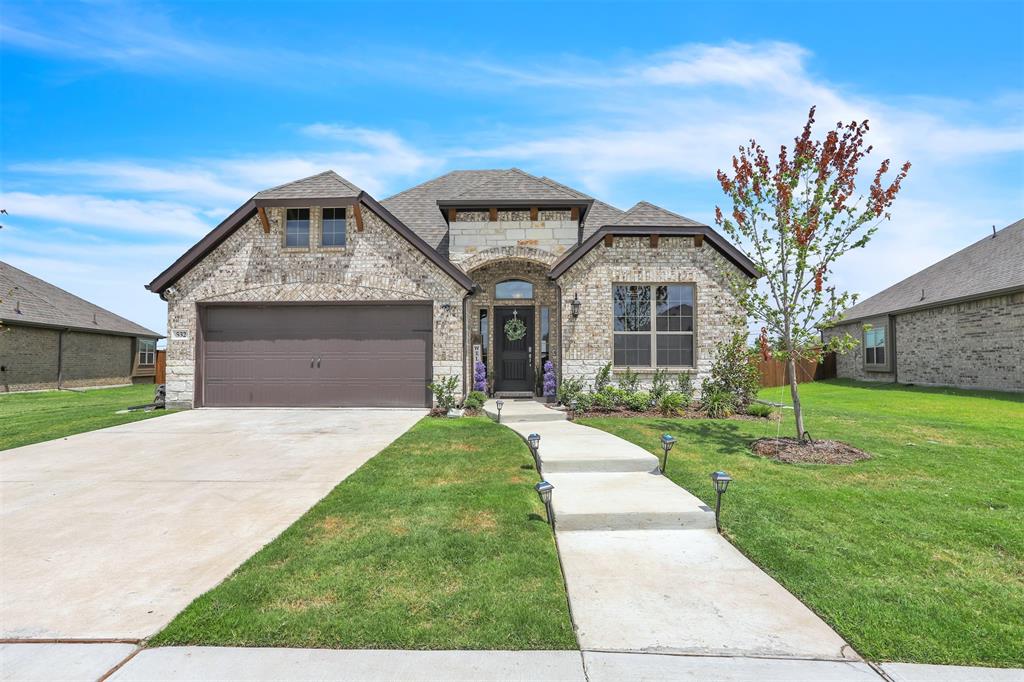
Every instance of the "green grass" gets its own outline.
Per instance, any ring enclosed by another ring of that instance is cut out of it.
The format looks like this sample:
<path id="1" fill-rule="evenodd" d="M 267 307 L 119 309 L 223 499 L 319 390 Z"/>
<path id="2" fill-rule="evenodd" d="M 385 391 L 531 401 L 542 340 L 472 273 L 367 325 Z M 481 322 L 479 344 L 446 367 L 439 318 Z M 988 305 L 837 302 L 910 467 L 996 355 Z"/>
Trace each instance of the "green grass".
<path id="1" fill-rule="evenodd" d="M 537 478 L 527 446 L 511 431 L 480 417 L 451 420 L 426 418 L 341 483 L 286 531 L 248 560 L 221 584 L 196 600 L 150 642 L 155 645 L 189 644 L 350 648 L 455 649 L 576 649 L 553 537 L 533 488 Z"/>
<path id="2" fill-rule="evenodd" d="M 0 450 L 11 448 L 159 416 L 169 411 L 139 412 L 116 414 L 117 410 L 148 403 L 153 400 L 155 387 L 152 383 L 124 387 L 80 391 L 51 391 L 0 395 Z"/>
<path id="3" fill-rule="evenodd" d="M 678 438 L 666 473 L 672 480 L 713 505 L 710 472 L 723 468 L 735 478 L 723 501 L 723 526 L 732 542 L 830 623 L 868 659 L 944 664 L 1024 666 L 1024 395 L 974 392 L 833 381 L 804 385 L 800 392 L 806 408 L 806 427 L 814 438 L 840 439 L 872 453 L 873 459 L 847 466 L 781 464 L 749 455 L 748 443 L 756 437 L 776 434 L 777 425 L 766 421 L 602 418 L 583 421 L 659 453 L 658 435 L 668 430 Z M 788 388 L 763 390 L 762 398 L 788 403 Z M 791 410 L 781 435 L 793 435 Z"/>

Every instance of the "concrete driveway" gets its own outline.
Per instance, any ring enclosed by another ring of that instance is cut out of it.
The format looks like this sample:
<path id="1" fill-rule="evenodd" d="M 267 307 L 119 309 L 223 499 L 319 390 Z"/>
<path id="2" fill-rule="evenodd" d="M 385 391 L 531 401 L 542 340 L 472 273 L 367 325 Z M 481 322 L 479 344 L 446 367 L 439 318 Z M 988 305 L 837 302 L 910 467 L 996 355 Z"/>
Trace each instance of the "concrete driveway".
<path id="1" fill-rule="evenodd" d="M 0 639 L 140 639 L 155 633 L 196 597 L 215 586 L 243 561 L 275 537 L 342 480 L 414 424 L 426 410 L 340 409 L 206 409 L 177 413 L 149 420 L 0 452 Z"/>

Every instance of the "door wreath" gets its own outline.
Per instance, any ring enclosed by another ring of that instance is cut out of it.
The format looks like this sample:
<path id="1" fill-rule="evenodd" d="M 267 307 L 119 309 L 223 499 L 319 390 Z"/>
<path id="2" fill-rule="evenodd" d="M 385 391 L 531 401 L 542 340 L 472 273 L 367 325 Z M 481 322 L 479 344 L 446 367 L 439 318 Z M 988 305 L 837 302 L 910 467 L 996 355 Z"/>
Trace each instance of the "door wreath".
<path id="1" fill-rule="evenodd" d="M 517 317 L 513 317 L 506 322 L 504 326 L 504 332 L 507 340 L 511 342 L 517 341 L 523 338 L 526 334 L 527 329 L 525 323 Z"/>

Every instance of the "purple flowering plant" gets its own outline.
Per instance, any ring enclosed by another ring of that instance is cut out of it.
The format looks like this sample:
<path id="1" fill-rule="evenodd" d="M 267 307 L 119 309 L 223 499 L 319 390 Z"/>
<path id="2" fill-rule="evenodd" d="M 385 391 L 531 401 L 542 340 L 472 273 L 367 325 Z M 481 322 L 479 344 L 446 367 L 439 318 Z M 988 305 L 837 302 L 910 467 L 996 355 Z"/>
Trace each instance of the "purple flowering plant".
<path id="1" fill-rule="evenodd" d="M 474 367 L 474 379 L 473 386 L 474 390 L 486 392 L 487 388 L 486 366 L 480 361 L 476 361 Z"/>
<path id="2" fill-rule="evenodd" d="M 557 390 L 557 381 L 553 365 L 550 361 L 546 361 L 543 366 L 543 393 L 545 397 L 555 397 Z"/>

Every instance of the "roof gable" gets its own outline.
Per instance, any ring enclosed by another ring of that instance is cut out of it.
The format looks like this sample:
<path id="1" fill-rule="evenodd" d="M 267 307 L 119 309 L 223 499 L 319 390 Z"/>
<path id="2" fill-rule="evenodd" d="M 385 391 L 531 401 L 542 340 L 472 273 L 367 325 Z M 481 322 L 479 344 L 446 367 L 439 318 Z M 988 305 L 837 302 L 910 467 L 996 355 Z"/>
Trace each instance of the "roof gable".
<path id="1" fill-rule="evenodd" d="M 270 199 L 341 198 L 350 198 L 359 195 L 362 190 L 332 170 L 328 170 L 321 173 L 264 190 L 257 193 L 254 198 L 258 200 Z"/>
<path id="2" fill-rule="evenodd" d="M 161 335 L 6 263 L 0 262 L 0 320 L 9 324 L 22 324 L 75 329 L 124 335 L 160 338 Z"/>
<path id="3" fill-rule="evenodd" d="M 959 300 L 971 299 L 1024 288 L 1024 218 L 982 239 L 851 307 L 841 317 L 845 320 L 855 320 L 909 309 L 929 307 Z"/>
<path id="4" fill-rule="evenodd" d="M 646 201 L 640 201 L 620 216 L 614 225 L 619 226 L 629 225 L 651 227 L 673 226 L 686 227 L 699 226 L 703 224 L 675 213 Z"/>

